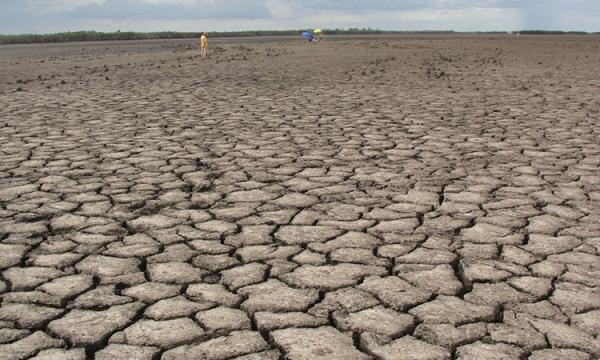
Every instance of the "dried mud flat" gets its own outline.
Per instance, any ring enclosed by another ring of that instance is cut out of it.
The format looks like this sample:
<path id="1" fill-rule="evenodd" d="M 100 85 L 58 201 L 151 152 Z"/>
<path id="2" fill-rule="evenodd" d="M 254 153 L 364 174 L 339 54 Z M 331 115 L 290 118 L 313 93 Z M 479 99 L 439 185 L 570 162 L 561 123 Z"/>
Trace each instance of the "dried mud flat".
<path id="1" fill-rule="evenodd" d="M 597 359 L 600 355 L 600 77 L 600 43 L 597 37 L 405 37 L 332 38 L 312 46 L 290 39 L 214 41 L 210 60 L 200 60 L 196 44 L 187 40 L 0 47 L 0 359 L 294 359 Z"/>

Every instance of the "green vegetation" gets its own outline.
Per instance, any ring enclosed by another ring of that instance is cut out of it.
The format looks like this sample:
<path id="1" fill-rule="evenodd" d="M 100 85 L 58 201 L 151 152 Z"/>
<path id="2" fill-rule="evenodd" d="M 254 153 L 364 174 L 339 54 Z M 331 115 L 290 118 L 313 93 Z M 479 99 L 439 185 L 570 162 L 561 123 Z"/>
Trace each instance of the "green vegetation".
<path id="1" fill-rule="evenodd" d="M 63 42 L 88 41 L 136 40 L 155 39 L 196 38 L 200 37 L 201 32 L 151 32 L 147 33 L 137 32 L 107 32 L 85 31 L 77 31 L 75 32 L 69 32 L 46 34 L 0 35 L 0 45 L 5 44 L 52 43 Z M 352 28 L 348 29 L 327 29 L 326 34 L 345 34 L 349 35 L 356 34 L 452 34 L 456 32 L 452 31 L 385 31 L 377 29 L 365 28 Z M 312 31 L 309 29 L 302 29 L 298 30 L 275 30 L 271 31 L 267 30 L 247 31 L 225 32 L 210 32 L 211 37 L 239 37 L 262 36 L 296 35 L 304 31 Z M 545 31 L 536 30 L 525 30 L 520 32 L 521 34 L 532 35 L 584 35 L 589 33 L 582 32 Z M 495 32 L 475 32 L 481 34 L 505 34 L 508 32 L 497 31 Z"/>
<path id="2" fill-rule="evenodd" d="M 78 31 L 76 32 L 68 32 L 47 34 L 0 35 L 0 44 L 50 43 L 63 42 L 90 41 L 134 40 L 155 39 L 194 38 L 200 38 L 201 32 L 152 32 L 148 33 L 136 32 L 114 32 Z M 302 30 L 262 31 L 210 32 L 210 37 L 239 37 L 262 36 L 295 35 L 305 31 L 312 31 L 307 29 Z M 370 34 L 381 33 L 381 30 L 365 29 L 337 29 L 333 30 L 328 30 L 327 33 L 334 34 Z"/>
<path id="3" fill-rule="evenodd" d="M 591 33 L 579 31 L 558 31 L 536 30 L 522 30 L 524 31 L 519 31 L 520 34 L 529 35 L 587 35 Z"/>

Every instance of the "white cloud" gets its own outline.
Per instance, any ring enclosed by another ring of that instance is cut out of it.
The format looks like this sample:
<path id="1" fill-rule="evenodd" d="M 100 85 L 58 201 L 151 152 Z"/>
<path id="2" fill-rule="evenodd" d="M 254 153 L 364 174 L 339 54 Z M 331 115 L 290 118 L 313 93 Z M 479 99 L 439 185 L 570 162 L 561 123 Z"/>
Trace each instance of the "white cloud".
<path id="1" fill-rule="evenodd" d="M 366 27 L 379 28 L 385 30 L 446 30 L 451 29 L 459 31 L 471 31 L 475 29 L 482 31 L 507 30 L 511 31 L 522 29 L 524 25 L 524 17 L 521 11 L 514 9 L 488 8 L 474 8 L 470 9 L 448 9 L 426 10 L 390 11 L 380 11 L 356 12 L 344 10 L 333 10 L 318 12 L 307 12 L 293 19 L 285 18 L 276 18 L 272 21 L 274 26 L 287 24 L 294 28 L 303 28 L 315 26 L 330 28 L 347 27 Z"/>

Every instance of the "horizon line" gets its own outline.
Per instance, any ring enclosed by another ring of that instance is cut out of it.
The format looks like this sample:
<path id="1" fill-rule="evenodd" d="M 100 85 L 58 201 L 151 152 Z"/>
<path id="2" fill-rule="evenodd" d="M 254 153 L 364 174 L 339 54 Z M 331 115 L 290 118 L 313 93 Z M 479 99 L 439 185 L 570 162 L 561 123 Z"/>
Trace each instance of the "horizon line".
<path id="1" fill-rule="evenodd" d="M 305 31 L 309 31 L 314 28 L 297 28 L 295 29 L 259 29 L 237 30 L 226 30 L 222 31 L 216 30 L 206 30 L 190 31 L 168 30 L 142 31 L 128 30 L 117 30 L 109 31 L 87 30 L 81 29 L 42 33 L 41 32 L 21 33 L 0 33 L 0 36 L 6 37 L 25 36 L 29 35 L 40 36 L 48 36 L 61 34 L 80 33 L 115 34 L 122 33 L 145 34 L 194 34 L 204 32 L 222 34 L 236 34 L 258 32 L 285 33 Z M 353 32 L 390 33 L 460 33 L 464 34 L 473 33 L 520 33 L 527 32 L 550 33 L 560 33 L 599 34 L 600 30 L 594 31 L 572 30 L 546 29 L 537 29 L 505 30 L 470 30 L 468 31 L 448 29 L 444 30 L 418 29 L 412 30 L 395 30 L 372 28 L 352 28 L 319 28 L 325 31 L 336 32 Z"/>

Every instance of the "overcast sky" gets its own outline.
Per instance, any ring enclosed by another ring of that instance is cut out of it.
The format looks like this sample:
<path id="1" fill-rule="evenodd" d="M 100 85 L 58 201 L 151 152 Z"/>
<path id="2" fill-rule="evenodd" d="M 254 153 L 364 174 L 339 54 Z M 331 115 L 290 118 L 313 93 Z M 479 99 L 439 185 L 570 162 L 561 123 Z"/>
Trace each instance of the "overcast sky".
<path id="1" fill-rule="evenodd" d="M 0 0 L 0 33 L 8 34 L 23 33 L 41 33 L 82 30 L 114 31 L 118 30 L 151 31 L 225 31 L 271 29 L 293 29 L 319 27 L 328 28 L 368 27 L 389 30 L 445 30 L 468 31 L 515 30 L 528 29 L 600 31 L 600 0 Z"/>

